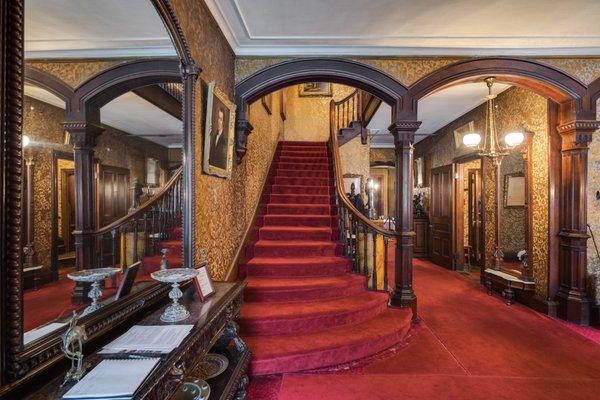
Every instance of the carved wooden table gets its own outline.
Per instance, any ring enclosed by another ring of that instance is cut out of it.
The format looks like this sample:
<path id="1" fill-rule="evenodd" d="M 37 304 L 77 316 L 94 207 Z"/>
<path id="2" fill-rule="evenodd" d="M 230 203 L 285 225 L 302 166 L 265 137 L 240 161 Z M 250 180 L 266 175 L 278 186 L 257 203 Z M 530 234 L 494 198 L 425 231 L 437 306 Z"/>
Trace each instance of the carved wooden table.
<path id="1" fill-rule="evenodd" d="M 220 283 L 215 283 L 216 294 L 202 303 L 196 299 L 187 298 L 181 302 L 191 313 L 190 317 L 176 324 L 194 324 L 194 328 L 178 348 L 169 354 L 162 357 L 160 364 L 145 381 L 135 394 L 134 399 L 155 400 L 166 400 L 171 398 L 186 379 L 194 377 L 195 370 L 202 357 L 210 351 L 224 355 L 229 359 L 229 365 L 226 371 L 220 375 L 207 381 L 211 387 L 210 400 L 243 400 L 246 396 L 246 389 L 248 382 L 247 371 L 250 359 L 250 352 L 238 335 L 236 321 L 239 316 L 243 298 L 244 283 Z M 59 400 L 73 385 L 59 388 L 62 375 L 55 378 L 40 389 L 23 398 L 29 400 Z M 166 302 L 163 306 L 150 312 L 134 324 L 141 325 L 166 325 L 159 319 Z M 102 360 L 102 356 L 95 353 L 86 357 L 85 361 L 95 365 Z"/>
<path id="2" fill-rule="evenodd" d="M 484 272 L 484 280 L 485 284 L 488 289 L 488 294 L 492 296 L 493 290 L 493 284 L 496 283 L 504 288 L 502 294 L 507 305 L 511 305 L 515 298 L 515 293 L 513 289 L 520 290 L 526 292 L 533 292 L 535 289 L 535 283 L 526 281 L 505 272 L 487 268 Z"/>

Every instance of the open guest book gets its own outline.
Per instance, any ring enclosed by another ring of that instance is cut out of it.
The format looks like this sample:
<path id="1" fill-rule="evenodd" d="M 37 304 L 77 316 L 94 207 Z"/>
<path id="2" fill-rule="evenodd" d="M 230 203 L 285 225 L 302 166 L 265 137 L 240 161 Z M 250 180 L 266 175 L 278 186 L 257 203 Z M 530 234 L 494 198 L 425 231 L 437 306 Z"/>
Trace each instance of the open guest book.
<path id="1" fill-rule="evenodd" d="M 180 345 L 184 339 L 188 336 L 194 325 L 161 325 L 151 326 L 135 325 L 122 335 L 104 347 L 99 353 L 102 354 L 159 354 L 168 354 Z"/>
<path id="2" fill-rule="evenodd" d="M 159 358 L 137 358 L 133 359 L 106 359 L 102 361 L 64 395 L 62 399 L 109 400 L 128 400 L 132 398 L 137 390 L 158 364 L 160 360 Z"/>

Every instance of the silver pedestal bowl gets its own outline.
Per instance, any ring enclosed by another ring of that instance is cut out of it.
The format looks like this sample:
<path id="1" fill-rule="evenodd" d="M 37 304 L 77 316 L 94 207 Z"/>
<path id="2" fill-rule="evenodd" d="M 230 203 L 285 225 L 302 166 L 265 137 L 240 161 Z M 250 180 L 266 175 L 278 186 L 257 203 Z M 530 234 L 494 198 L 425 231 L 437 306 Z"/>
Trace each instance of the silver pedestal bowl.
<path id="1" fill-rule="evenodd" d="M 198 275 L 198 271 L 190 268 L 173 268 L 175 269 L 160 270 L 152 273 L 151 277 L 159 282 L 168 283 L 172 285 L 171 291 L 169 293 L 169 298 L 173 301 L 164 311 L 160 318 L 164 322 L 177 322 L 185 319 L 189 317 L 190 313 L 183 305 L 179 304 L 179 300 L 183 295 L 183 294 L 179 287 L 180 283 L 190 280 Z"/>
<path id="2" fill-rule="evenodd" d="M 83 312 L 81 316 L 86 315 L 99 309 L 103 306 L 99 301 L 99 300 L 102 295 L 102 289 L 99 283 L 121 271 L 119 268 L 98 268 L 94 269 L 86 269 L 67 274 L 69 279 L 79 283 L 91 283 L 91 288 L 87 296 L 93 301 Z"/>

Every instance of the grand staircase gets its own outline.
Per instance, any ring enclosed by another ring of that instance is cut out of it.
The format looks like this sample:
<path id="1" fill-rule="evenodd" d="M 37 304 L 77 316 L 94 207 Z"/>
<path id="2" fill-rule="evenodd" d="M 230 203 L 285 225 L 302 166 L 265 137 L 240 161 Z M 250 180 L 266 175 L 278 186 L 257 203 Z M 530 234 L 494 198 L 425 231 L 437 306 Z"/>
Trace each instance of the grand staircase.
<path id="1" fill-rule="evenodd" d="M 373 355 L 386 349 L 401 341 L 410 327 L 411 313 L 406 310 L 394 310 L 387 307 L 388 293 L 367 290 L 366 277 L 350 273 L 351 260 L 343 256 L 342 246 L 339 242 L 339 222 L 335 200 L 332 159 L 325 142 L 280 142 L 262 200 L 254 234 L 254 241 L 246 250 L 248 262 L 240 268 L 240 275 L 246 279 L 245 303 L 242 308 L 240 326 L 243 337 L 253 353 L 251 372 L 254 376 L 299 371 L 339 365 Z"/>

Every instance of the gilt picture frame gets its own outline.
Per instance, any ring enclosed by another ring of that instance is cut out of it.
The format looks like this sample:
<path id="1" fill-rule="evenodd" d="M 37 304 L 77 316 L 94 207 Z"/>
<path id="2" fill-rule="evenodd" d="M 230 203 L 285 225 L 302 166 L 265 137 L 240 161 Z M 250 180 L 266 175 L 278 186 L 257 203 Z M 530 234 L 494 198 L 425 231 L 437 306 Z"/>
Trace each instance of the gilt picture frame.
<path id="1" fill-rule="evenodd" d="M 299 97 L 332 97 L 332 84 L 327 82 L 309 82 L 298 85 L 299 89 Z"/>
<path id="2" fill-rule="evenodd" d="M 228 99 L 224 92 L 217 87 L 214 81 L 208 84 L 206 107 L 204 135 L 203 170 L 206 174 L 212 175 L 227 179 L 231 177 L 233 161 L 235 122 L 235 104 Z"/>
<path id="3" fill-rule="evenodd" d="M 525 178 L 523 173 L 513 173 L 504 175 L 504 208 L 521 208 L 525 206 Z"/>

